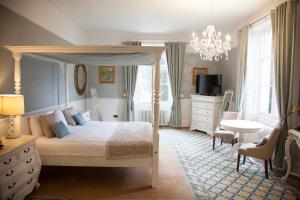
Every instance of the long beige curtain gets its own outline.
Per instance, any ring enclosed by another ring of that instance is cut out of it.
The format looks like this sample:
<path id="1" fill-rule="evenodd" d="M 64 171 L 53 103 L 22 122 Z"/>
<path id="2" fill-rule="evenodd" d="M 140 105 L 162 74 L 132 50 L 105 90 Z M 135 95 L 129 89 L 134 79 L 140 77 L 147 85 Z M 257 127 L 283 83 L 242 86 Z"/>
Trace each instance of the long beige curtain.
<path id="1" fill-rule="evenodd" d="M 236 96 L 236 104 L 239 111 L 240 112 L 242 113 L 243 102 L 244 98 L 244 94 L 246 79 L 247 59 L 248 38 L 248 26 L 247 26 L 243 28 L 238 32 L 238 52 L 238 75 L 237 79 Z"/>
<path id="2" fill-rule="evenodd" d="M 296 10 L 297 8 L 296 1 L 288 0 L 277 7 L 271 14 L 272 24 L 273 42 L 274 58 L 275 80 L 275 86 L 277 102 L 280 119 L 283 119 L 288 113 L 291 106 L 291 102 L 294 63 L 295 45 L 296 16 Z M 284 151 L 285 143 L 288 133 L 288 129 L 289 125 L 288 122 L 285 122 L 278 141 L 275 152 L 275 163 L 277 167 L 281 168 L 285 168 L 284 155 Z"/>
<path id="3" fill-rule="evenodd" d="M 130 66 L 125 66 L 125 75 L 124 79 L 125 83 L 126 103 L 125 114 L 125 121 L 133 121 L 135 120 L 134 111 L 134 102 L 133 97 L 134 99 L 134 94 L 136 86 L 136 82 L 138 70 L 138 66 L 137 65 L 134 65 Z M 137 41 L 128 41 L 130 42 L 126 42 L 122 43 L 125 45 L 136 46 L 141 46 L 141 42 Z"/>
<path id="4" fill-rule="evenodd" d="M 170 84 L 172 93 L 173 101 L 171 110 L 170 125 L 174 127 L 180 127 L 181 123 L 181 101 L 180 97 L 181 93 L 181 86 L 184 63 L 185 50 L 186 44 L 181 42 L 168 42 L 166 43 L 165 44 L 166 50 L 166 54 L 168 66 L 168 71 L 170 80 Z"/>

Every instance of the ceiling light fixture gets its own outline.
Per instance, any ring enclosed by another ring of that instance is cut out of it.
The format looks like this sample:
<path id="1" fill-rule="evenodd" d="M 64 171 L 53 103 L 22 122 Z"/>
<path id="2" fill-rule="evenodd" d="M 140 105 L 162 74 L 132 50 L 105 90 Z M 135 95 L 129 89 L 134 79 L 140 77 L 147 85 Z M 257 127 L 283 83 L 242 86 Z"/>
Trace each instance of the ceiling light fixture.
<path id="1" fill-rule="evenodd" d="M 230 49 L 231 51 L 230 41 L 231 39 L 229 35 L 225 35 L 225 40 L 223 41 L 221 37 L 223 33 L 219 32 L 217 33 L 214 25 L 211 24 L 207 26 L 205 31 L 203 31 L 201 41 L 199 38 L 193 31 L 192 35 L 192 39 L 190 42 L 190 46 L 192 46 L 195 52 L 195 53 L 199 53 L 201 59 L 205 60 L 214 61 L 212 60 L 218 61 L 223 58 L 222 57 L 224 53 L 227 61 L 228 60 L 228 56 Z M 212 4 L 211 0 L 210 1 L 210 19 L 212 22 Z"/>

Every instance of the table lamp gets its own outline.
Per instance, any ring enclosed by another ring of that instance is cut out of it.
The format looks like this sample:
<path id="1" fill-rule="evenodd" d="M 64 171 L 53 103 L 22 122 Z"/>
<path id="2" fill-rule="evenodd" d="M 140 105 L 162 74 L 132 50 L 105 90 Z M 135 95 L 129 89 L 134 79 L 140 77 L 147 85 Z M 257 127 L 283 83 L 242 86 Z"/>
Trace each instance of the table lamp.
<path id="1" fill-rule="evenodd" d="M 24 114 L 24 99 L 23 95 L 16 95 L 9 94 L 5 95 L 0 95 L 0 114 L 4 115 L 8 115 L 10 116 L 9 121 L 9 128 L 8 133 L 6 136 L 7 139 L 17 138 L 21 135 L 15 131 L 15 120 L 16 116 Z"/>

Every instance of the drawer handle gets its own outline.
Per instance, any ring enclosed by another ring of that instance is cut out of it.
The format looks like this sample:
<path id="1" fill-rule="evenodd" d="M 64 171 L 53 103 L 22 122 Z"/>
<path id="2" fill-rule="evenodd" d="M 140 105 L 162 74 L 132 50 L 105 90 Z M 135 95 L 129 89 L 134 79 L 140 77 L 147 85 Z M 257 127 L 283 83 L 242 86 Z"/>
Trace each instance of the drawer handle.
<path id="1" fill-rule="evenodd" d="M 12 170 L 8 173 L 6 173 L 7 178 L 8 177 L 13 175 L 14 171 Z"/>
<path id="2" fill-rule="evenodd" d="M 28 164 L 30 164 L 32 162 L 32 158 L 31 158 L 25 162 Z"/>
<path id="3" fill-rule="evenodd" d="M 4 165 L 7 165 L 11 163 L 12 159 L 10 157 L 7 162 L 6 160 L 4 163 Z"/>
<path id="4" fill-rule="evenodd" d="M 30 150 L 30 148 L 29 148 L 25 150 L 24 149 L 24 153 L 28 153 Z"/>
<path id="5" fill-rule="evenodd" d="M 13 184 L 8 186 L 8 189 L 13 189 L 15 187 L 16 183 L 15 181 Z"/>
<path id="6" fill-rule="evenodd" d="M 33 182 L 33 178 L 31 178 L 28 182 L 27 180 L 27 184 L 31 184 Z"/>
<path id="7" fill-rule="evenodd" d="M 34 168 L 32 168 L 29 172 L 28 170 L 28 174 L 33 174 L 34 170 Z"/>

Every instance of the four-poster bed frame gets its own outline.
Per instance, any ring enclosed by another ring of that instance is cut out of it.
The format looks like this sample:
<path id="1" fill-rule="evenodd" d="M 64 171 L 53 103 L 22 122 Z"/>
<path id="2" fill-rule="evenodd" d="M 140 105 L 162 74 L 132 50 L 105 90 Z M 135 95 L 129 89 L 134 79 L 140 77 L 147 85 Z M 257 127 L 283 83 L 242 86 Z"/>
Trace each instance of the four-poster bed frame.
<path id="1" fill-rule="evenodd" d="M 61 162 L 66 162 L 66 165 L 77 166 L 89 166 L 122 167 L 152 167 L 152 187 L 157 187 L 158 183 L 158 170 L 159 148 L 159 138 L 158 127 L 159 119 L 160 85 L 160 63 L 162 52 L 164 51 L 164 47 L 154 47 L 146 46 L 148 47 L 136 46 L 96 46 L 76 45 L 72 46 L 5 46 L 11 52 L 15 62 L 14 67 L 14 74 L 15 94 L 21 94 L 21 77 L 20 62 L 23 54 L 40 54 L 38 55 L 48 54 L 122 54 L 150 53 L 154 55 L 155 59 L 155 64 L 153 70 L 153 93 L 152 97 L 153 107 L 153 153 L 152 157 L 148 158 L 137 159 L 115 160 L 111 161 L 103 159 L 87 157 L 78 159 L 69 157 L 70 158 L 65 157 L 43 158 L 42 159 L 44 165 L 65 165 Z M 76 63 L 79 64 L 86 64 L 84 63 Z"/>

